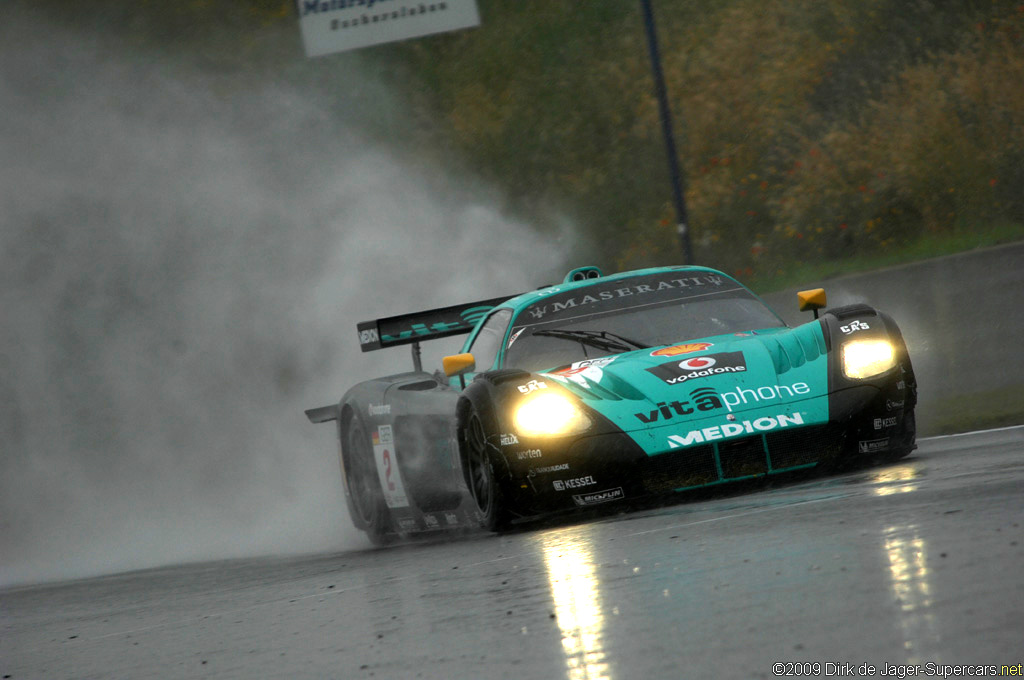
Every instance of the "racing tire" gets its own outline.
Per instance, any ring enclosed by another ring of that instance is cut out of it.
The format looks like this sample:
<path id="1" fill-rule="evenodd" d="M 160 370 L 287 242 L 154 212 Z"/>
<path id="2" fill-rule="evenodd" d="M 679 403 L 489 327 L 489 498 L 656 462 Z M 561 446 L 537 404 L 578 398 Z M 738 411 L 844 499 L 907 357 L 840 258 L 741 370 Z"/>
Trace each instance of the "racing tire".
<path id="1" fill-rule="evenodd" d="M 497 454 L 488 437 L 496 434 L 488 425 L 488 420 L 476 406 L 470 406 L 459 432 L 459 440 L 462 451 L 467 484 L 481 519 L 481 527 L 493 532 L 499 532 L 507 528 L 511 521 L 511 516 L 506 506 L 505 496 L 495 459 Z"/>
<path id="2" fill-rule="evenodd" d="M 352 505 L 356 514 L 355 523 L 364 531 L 375 546 L 382 546 L 391 543 L 395 537 L 391 530 L 390 513 L 384 498 L 373 457 L 373 452 L 363 426 L 356 417 L 352 417 L 345 428 L 345 439 L 343 448 L 348 461 L 347 467 L 349 492 L 352 498 Z"/>

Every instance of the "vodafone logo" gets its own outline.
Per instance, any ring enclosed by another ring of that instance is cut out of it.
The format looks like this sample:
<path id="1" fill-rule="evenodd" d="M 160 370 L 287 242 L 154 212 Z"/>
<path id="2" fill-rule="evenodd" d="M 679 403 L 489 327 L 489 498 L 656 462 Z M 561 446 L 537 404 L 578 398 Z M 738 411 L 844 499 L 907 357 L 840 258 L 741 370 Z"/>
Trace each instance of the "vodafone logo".
<path id="1" fill-rule="evenodd" d="M 690 380 L 711 377 L 727 373 L 746 372 L 746 365 L 742 352 L 725 352 L 691 358 L 678 362 L 674 361 L 645 369 L 661 379 L 668 384 L 681 384 Z"/>
<path id="2" fill-rule="evenodd" d="M 679 368 L 686 370 L 693 371 L 706 369 L 714 366 L 717 362 L 715 358 L 711 356 L 705 357 L 697 357 L 685 360 L 679 363 Z"/>

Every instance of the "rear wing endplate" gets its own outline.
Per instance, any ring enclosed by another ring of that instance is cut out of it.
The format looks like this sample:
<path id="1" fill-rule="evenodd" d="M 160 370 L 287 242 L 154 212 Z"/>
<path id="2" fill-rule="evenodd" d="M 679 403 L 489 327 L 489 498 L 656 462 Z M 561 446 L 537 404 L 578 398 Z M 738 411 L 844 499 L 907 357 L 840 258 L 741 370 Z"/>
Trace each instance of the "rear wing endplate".
<path id="1" fill-rule="evenodd" d="M 326 406 L 305 410 L 305 413 L 311 423 L 322 423 L 337 420 L 339 409 L 338 404 Z"/>
<path id="2" fill-rule="evenodd" d="M 505 296 L 485 300 L 368 321 L 359 322 L 357 326 L 360 347 L 363 352 L 446 337 L 470 332 L 479 320 L 493 308 L 514 296 Z"/>

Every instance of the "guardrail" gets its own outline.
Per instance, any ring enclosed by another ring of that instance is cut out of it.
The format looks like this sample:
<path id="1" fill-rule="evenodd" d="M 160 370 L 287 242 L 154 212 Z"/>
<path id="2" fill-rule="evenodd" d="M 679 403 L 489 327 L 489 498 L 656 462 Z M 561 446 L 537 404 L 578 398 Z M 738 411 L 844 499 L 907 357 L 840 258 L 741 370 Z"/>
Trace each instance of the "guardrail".
<path id="1" fill-rule="evenodd" d="M 917 410 L 919 433 L 925 435 L 949 429 L 948 415 L 958 410 L 966 416 L 976 412 L 978 427 L 986 427 L 986 411 L 1018 412 L 1024 424 L 1024 353 L 1021 348 L 1024 341 L 1024 241 L 866 273 L 810 282 L 799 287 L 762 296 L 791 326 L 807 321 L 810 317 L 797 311 L 796 290 L 821 287 L 827 290 L 829 307 L 863 301 L 895 317 L 909 346 L 919 383 L 919 406 Z"/>

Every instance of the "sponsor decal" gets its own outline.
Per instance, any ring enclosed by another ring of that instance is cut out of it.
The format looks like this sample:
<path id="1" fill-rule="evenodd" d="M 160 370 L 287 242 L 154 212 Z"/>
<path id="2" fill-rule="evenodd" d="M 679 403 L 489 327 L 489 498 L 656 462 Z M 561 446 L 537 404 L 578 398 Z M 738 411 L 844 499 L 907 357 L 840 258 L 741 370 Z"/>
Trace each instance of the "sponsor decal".
<path id="1" fill-rule="evenodd" d="M 537 474 L 544 474 L 563 471 L 566 471 L 570 468 L 568 463 L 559 464 L 543 467 L 531 468 L 529 472 L 529 476 L 534 476 Z"/>
<path id="2" fill-rule="evenodd" d="M 754 420 L 745 420 L 741 422 L 732 422 L 690 431 L 684 435 L 669 435 L 668 440 L 668 446 L 673 449 L 716 440 L 731 438 L 746 434 L 755 434 L 796 425 L 804 425 L 802 413 L 795 413 L 791 415 L 780 414 L 775 416 L 760 417 Z"/>
<path id="3" fill-rule="evenodd" d="M 375 404 L 370 404 L 368 407 L 368 412 L 370 416 L 391 415 L 391 404 L 383 404 L 379 405 Z"/>
<path id="4" fill-rule="evenodd" d="M 414 519 L 409 517 L 402 517 L 398 519 L 399 528 L 403 530 L 411 531 L 416 529 L 417 525 Z"/>
<path id="5" fill-rule="evenodd" d="M 515 445 L 519 444 L 519 440 L 515 434 L 500 434 L 500 445 L 505 446 Z"/>
<path id="6" fill-rule="evenodd" d="M 652 352 L 650 356 L 675 356 L 693 352 L 706 350 L 714 345 L 711 343 L 689 343 L 663 348 Z"/>
<path id="7" fill-rule="evenodd" d="M 874 429 L 879 430 L 896 426 L 898 422 L 898 417 L 889 417 L 887 418 L 874 418 Z"/>
<path id="8" fill-rule="evenodd" d="M 459 522 L 458 517 L 455 513 L 447 512 L 444 514 L 446 522 L 449 526 L 457 526 Z"/>
<path id="9" fill-rule="evenodd" d="M 398 469 L 393 448 L 393 434 L 391 425 L 380 425 L 371 435 L 376 466 L 386 505 L 390 508 L 407 507 L 409 503 Z"/>
<path id="10" fill-rule="evenodd" d="M 614 289 L 607 289 L 541 304 L 536 304 L 527 310 L 533 319 L 543 319 L 547 314 L 556 315 L 605 302 L 633 296 L 641 296 L 664 291 L 700 289 L 709 286 L 719 288 L 728 282 L 719 275 L 699 275 L 674 279 L 663 279 L 655 283 L 626 286 Z M 550 290 L 548 294 L 562 292 L 558 290 Z"/>
<path id="11" fill-rule="evenodd" d="M 693 390 L 690 394 L 691 401 L 685 401 L 659 402 L 656 409 L 646 412 L 635 413 L 634 416 L 643 423 L 648 424 L 660 420 L 670 420 L 677 416 L 683 416 L 691 414 L 697 410 L 703 412 L 722 408 L 723 403 L 718 394 L 710 388 L 705 387 Z"/>
<path id="12" fill-rule="evenodd" d="M 606 366 L 616 359 L 612 356 L 580 361 L 574 363 L 568 367 L 559 370 L 543 374 L 562 382 L 571 381 L 584 388 L 591 389 L 588 381 L 599 382 L 603 376 L 602 367 Z"/>
<path id="13" fill-rule="evenodd" d="M 860 453 L 870 453 L 888 449 L 888 439 L 878 439 L 876 440 L 863 440 L 858 442 L 858 449 Z"/>
<path id="14" fill-rule="evenodd" d="M 869 330 L 870 326 L 864 321 L 857 320 L 847 325 L 841 326 L 840 329 L 843 333 L 848 335 L 861 330 Z"/>
<path id="15" fill-rule="evenodd" d="M 695 357 L 678 362 L 672 362 L 645 369 L 669 384 L 681 384 L 689 380 L 714 376 L 720 374 L 745 372 L 747 369 L 742 352 L 736 351 Z"/>
<path id="16" fill-rule="evenodd" d="M 530 450 L 520 451 L 516 453 L 517 460 L 522 460 L 542 458 L 543 455 L 541 450 L 537 449 Z"/>
<path id="17" fill-rule="evenodd" d="M 359 341 L 361 345 L 367 345 L 377 343 L 379 342 L 379 335 L 377 329 L 359 330 Z"/>
<path id="18" fill-rule="evenodd" d="M 905 400 L 894 401 L 896 400 L 886 400 L 886 407 L 889 411 L 897 409 L 902 409 L 905 404 Z"/>
<path id="19" fill-rule="evenodd" d="M 376 431 L 372 433 L 372 443 L 375 445 L 389 445 L 393 443 L 392 429 L 390 425 L 383 425 L 378 427 Z"/>
<path id="20" fill-rule="evenodd" d="M 426 526 L 431 529 L 436 529 L 440 527 L 440 524 L 437 518 L 432 514 L 425 514 L 424 519 Z"/>
<path id="21" fill-rule="evenodd" d="M 573 495 L 574 502 L 579 506 L 593 505 L 621 499 L 624 498 L 624 490 L 620 487 L 584 494 L 579 494 Z"/>
<path id="22" fill-rule="evenodd" d="M 803 382 L 799 382 L 789 385 L 768 385 L 755 388 L 739 388 L 735 390 L 719 393 L 728 411 L 732 411 L 734 407 L 750 404 L 758 404 L 764 401 L 770 401 L 789 397 L 793 398 L 804 395 L 809 394 L 811 390 L 808 384 Z"/>
<path id="23" fill-rule="evenodd" d="M 507 344 L 506 349 L 510 348 L 513 344 L 523 332 L 527 328 L 523 327 L 516 331 L 511 335 Z"/>
<path id="24" fill-rule="evenodd" d="M 583 477 L 561 480 L 554 480 L 553 483 L 555 490 L 559 491 L 563 491 L 567 489 L 575 489 L 597 484 L 592 475 Z"/>
<path id="25" fill-rule="evenodd" d="M 603 357 L 575 362 L 568 367 L 552 372 L 546 375 L 561 376 L 569 376 L 578 374 L 583 372 L 590 368 L 600 368 L 612 363 L 615 359 L 614 355 L 611 357 Z"/>
<path id="26" fill-rule="evenodd" d="M 528 394 L 539 389 L 547 389 L 547 385 L 542 381 L 532 380 L 524 385 L 520 385 L 517 387 L 520 392 L 524 394 Z"/>
<path id="27" fill-rule="evenodd" d="M 708 387 L 697 388 L 690 393 L 691 401 L 658 402 L 656 410 L 634 414 L 641 422 L 647 424 L 661 420 L 670 420 L 675 417 L 689 415 L 697 411 L 705 412 L 724 407 L 730 412 L 729 420 L 735 420 L 735 416 L 731 416 L 734 407 L 787 398 L 793 398 L 808 394 L 812 391 L 807 383 L 798 382 L 790 385 L 767 385 L 754 388 L 739 388 L 731 391 L 717 392 Z"/>

